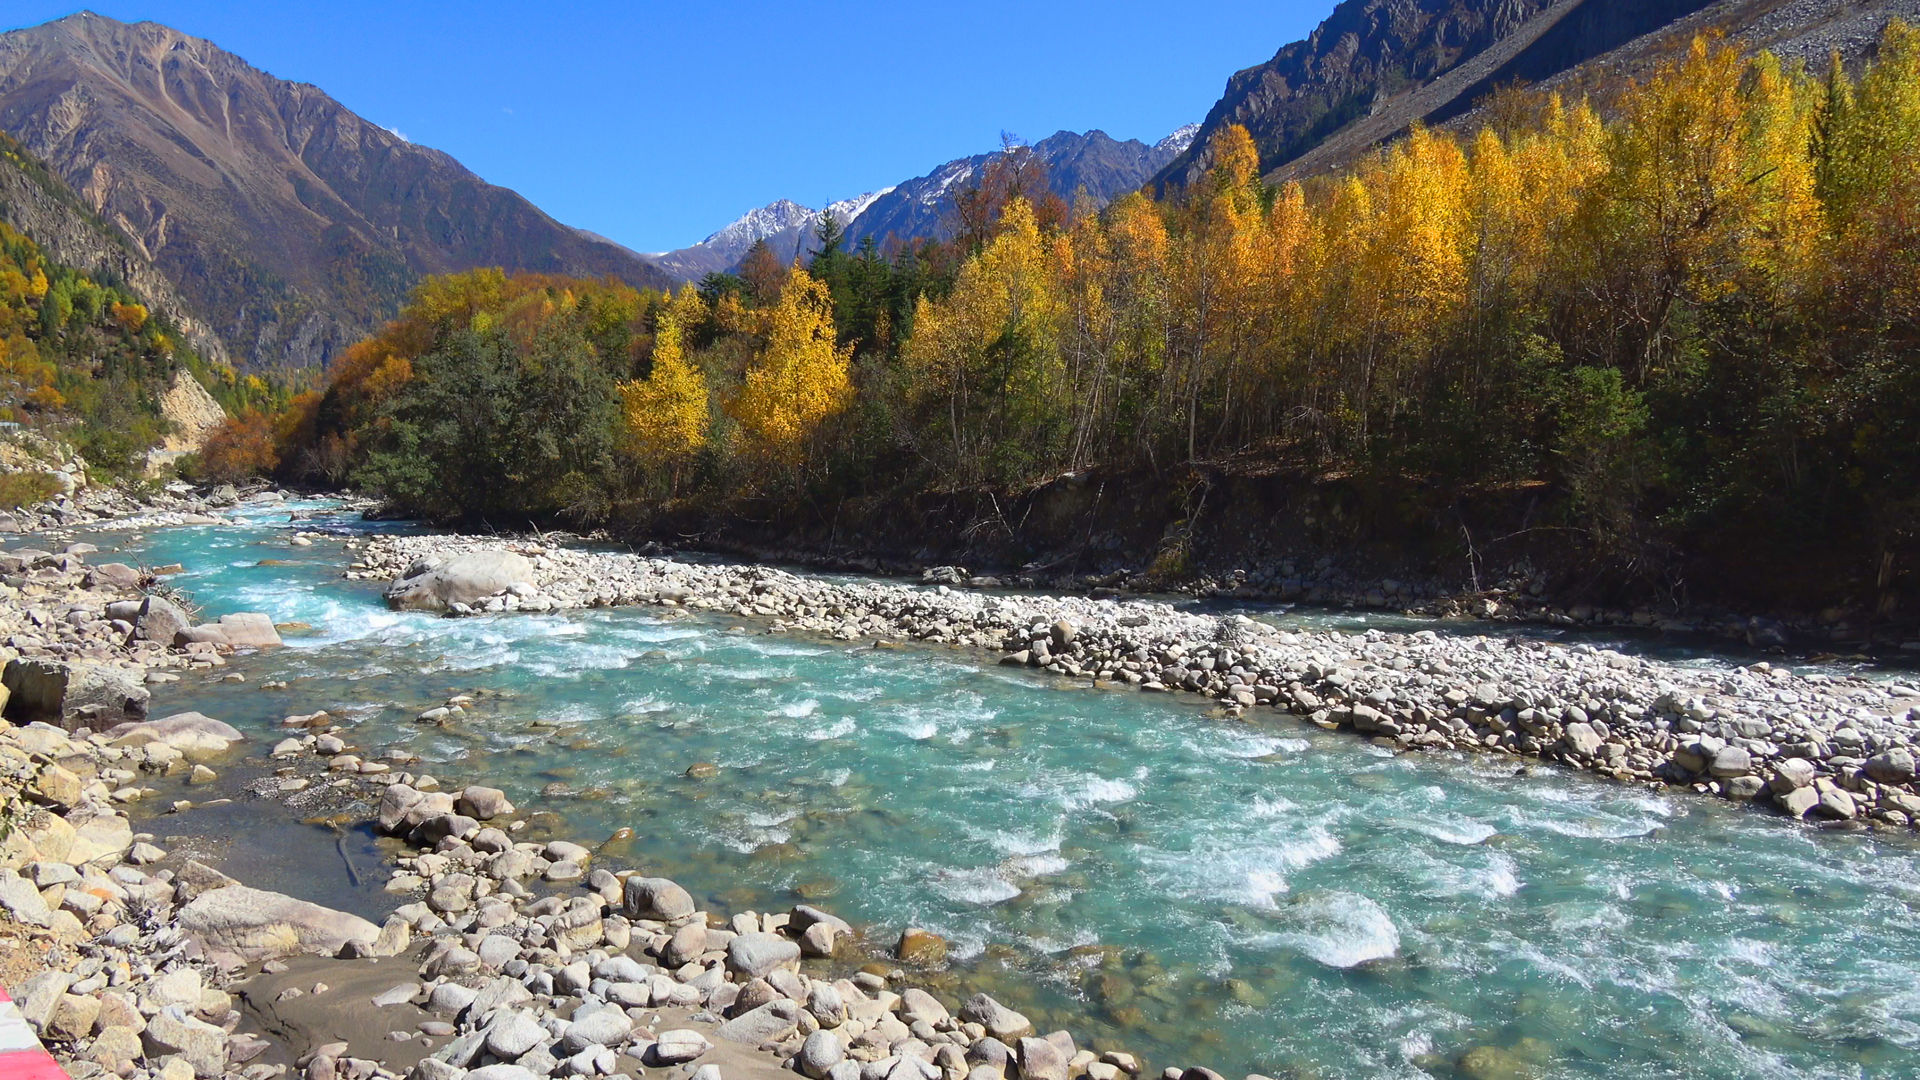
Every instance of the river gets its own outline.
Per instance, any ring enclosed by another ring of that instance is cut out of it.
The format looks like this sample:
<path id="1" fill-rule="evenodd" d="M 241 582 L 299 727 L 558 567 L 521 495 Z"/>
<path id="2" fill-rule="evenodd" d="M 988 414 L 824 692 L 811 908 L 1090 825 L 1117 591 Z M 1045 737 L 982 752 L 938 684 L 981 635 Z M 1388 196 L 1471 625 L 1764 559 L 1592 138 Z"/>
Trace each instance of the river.
<path id="1" fill-rule="evenodd" d="M 734 620 L 637 609 L 453 619 L 386 611 L 377 584 L 341 580 L 350 555 L 336 539 L 290 547 L 289 506 L 243 509 L 240 525 L 89 535 L 129 560 L 185 565 L 177 581 L 212 613 L 251 609 L 312 628 L 287 634 L 288 647 L 233 662 L 244 684 L 191 675 L 155 691 L 155 715 L 195 708 L 249 731 L 263 756 L 285 715 L 325 708 L 351 720 L 362 748 L 415 753 L 436 776 L 499 785 L 524 809 L 553 810 L 586 843 L 632 828 L 603 858 L 672 876 L 720 910 L 778 910 L 805 898 L 890 936 L 917 924 L 949 938 L 957 963 L 946 987 L 985 990 L 1098 1046 L 1126 1047 L 1153 1061 L 1286 1077 L 1446 1075 L 1460 1057 L 1546 1076 L 1848 1077 L 1920 1075 L 1920 849 L 1908 836 L 1826 833 L 1706 799 L 1642 790 L 1501 757 L 1399 755 L 1280 716 L 1254 723 L 1218 719 L 1183 697 L 1076 687 L 959 652 L 773 636 Z M 379 528 L 310 504 L 298 526 L 347 536 Z M 475 695 L 473 709 L 448 729 L 413 721 L 455 692 Z M 316 833 L 307 873 L 340 874 L 330 843 Z M 697 762 L 718 766 L 709 780 L 684 775 Z"/>

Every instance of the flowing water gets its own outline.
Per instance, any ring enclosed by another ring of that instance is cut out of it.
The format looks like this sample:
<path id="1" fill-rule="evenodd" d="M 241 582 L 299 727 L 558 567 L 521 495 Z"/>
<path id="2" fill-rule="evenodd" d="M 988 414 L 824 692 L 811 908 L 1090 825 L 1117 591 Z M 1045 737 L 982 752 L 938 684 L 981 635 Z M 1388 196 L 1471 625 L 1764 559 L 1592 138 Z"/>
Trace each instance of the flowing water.
<path id="1" fill-rule="evenodd" d="M 184 563 L 180 583 L 211 611 L 260 610 L 313 629 L 288 636 L 289 647 L 234 663 L 250 682 L 223 685 L 192 674 L 156 693 L 156 711 L 199 708 L 271 741 L 280 716 L 324 707 L 352 719 L 362 748 L 405 748 L 449 781 L 497 783 L 522 806 L 558 812 L 572 835 L 589 842 L 630 826 L 636 837 L 605 856 L 675 877 L 725 910 L 776 909 L 809 898 L 885 935 L 918 924 L 950 938 L 959 963 L 950 988 L 982 988 L 1097 1045 L 1128 1047 L 1160 1064 L 1208 1064 L 1229 1076 L 1447 1076 L 1463 1053 L 1479 1048 L 1476 1064 L 1553 1076 L 1920 1076 L 1920 850 L 1909 839 L 1822 833 L 1701 799 L 1658 794 L 1499 758 L 1400 756 L 1278 716 L 1252 724 L 1211 718 L 1195 703 L 1168 696 L 1077 688 L 952 651 L 862 647 L 734 629 L 738 621 L 633 610 L 446 620 L 385 610 L 376 585 L 340 580 L 347 556 L 336 541 L 289 548 L 286 508 L 247 511 L 243 528 L 190 528 L 96 538 L 150 564 Z M 475 709 L 451 730 L 413 723 L 414 714 L 456 691 L 477 694 Z M 374 527 L 341 518 L 302 522 L 350 532 Z M 696 761 L 719 766 L 711 780 L 683 776 Z"/>

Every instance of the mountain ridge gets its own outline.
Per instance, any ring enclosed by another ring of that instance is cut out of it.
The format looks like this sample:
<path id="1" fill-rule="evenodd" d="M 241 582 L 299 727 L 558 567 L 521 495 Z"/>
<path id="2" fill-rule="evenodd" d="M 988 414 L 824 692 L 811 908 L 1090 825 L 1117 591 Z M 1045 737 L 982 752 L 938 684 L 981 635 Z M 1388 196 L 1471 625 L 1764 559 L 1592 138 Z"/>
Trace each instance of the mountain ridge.
<path id="1" fill-rule="evenodd" d="M 487 183 L 442 151 L 414 143 L 355 114 L 314 85 L 278 79 L 208 41 L 156 23 L 124 23 L 90 12 L 0 35 L 0 126 L 53 168 L 95 212 L 121 230 L 236 353 L 265 366 L 317 366 L 385 321 L 421 276 L 482 266 L 619 278 L 635 285 L 668 286 L 667 275 L 625 248 L 558 223 L 514 191 Z"/>

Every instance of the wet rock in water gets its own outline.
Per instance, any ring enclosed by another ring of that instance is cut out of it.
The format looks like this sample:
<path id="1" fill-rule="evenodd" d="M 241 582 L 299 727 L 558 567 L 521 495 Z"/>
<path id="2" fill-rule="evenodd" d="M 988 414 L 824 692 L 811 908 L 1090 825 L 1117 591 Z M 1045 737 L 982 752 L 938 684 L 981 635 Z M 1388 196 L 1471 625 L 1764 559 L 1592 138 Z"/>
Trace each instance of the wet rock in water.
<path id="1" fill-rule="evenodd" d="M 350 940 L 370 948 L 380 937 L 380 928 L 363 918 L 280 894 L 238 885 L 206 891 L 178 910 L 177 919 L 182 930 L 199 944 L 209 959 L 226 968 L 302 953 L 330 956 L 338 954 Z"/>
<path id="2" fill-rule="evenodd" d="M 918 927 L 910 927 L 901 934 L 894 951 L 895 958 L 904 962 L 925 966 L 935 966 L 945 962 L 948 954 L 948 945 L 944 938 Z"/>
<path id="3" fill-rule="evenodd" d="M 797 966 L 801 953 L 799 946 L 792 941 L 778 935 L 769 933 L 750 933 L 736 936 L 726 947 L 728 969 L 747 978 L 763 978 L 782 966 Z"/>
<path id="4" fill-rule="evenodd" d="M 990 1035 L 1004 1043 L 1010 1042 L 1033 1033 L 1034 1029 L 1032 1022 L 1024 1015 L 1001 1004 L 985 993 L 978 993 L 963 1004 L 957 1016 L 964 1022 L 977 1023 L 983 1026 Z"/>
<path id="5" fill-rule="evenodd" d="M 696 909 L 690 894 L 681 886 L 667 878 L 647 878 L 635 876 L 627 879 L 623 893 L 623 909 L 628 918 L 653 919 L 675 924 L 692 916 Z"/>
<path id="6" fill-rule="evenodd" d="M 462 790 L 454 805 L 458 813 L 483 821 L 510 815 L 516 810 L 501 789 L 473 785 Z"/>
<path id="7" fill-rule="evenodd" d="M 455 603 L 470 605 L 487 597 L 505 592 L 517 585 L 532 588 L 537 580 L 533 564 L 520 554 L 502 549 L 471 551 L 442 560 L 422 559 L 413 563 L 386 591 L 385 599 L 392 608 L 405 610 L 446 611 Z"/>
<path id="8" fill-rule="evenodd" d="M 192 760 L 224 754 L 234 743 L 245 740 L 245 736 L 232 726 L 198 712 L 185 712 L 150 721 L 122 723 L 108 730 L 107 734 L 116 746 L 131 747 L 159 743 L 175 748 Z"/>
<path id="9" fill-rule="evenodd" d="M 283 642 L 270 616 L 263 613 L 243 612 L 222 615 L 215 624 L 228 644 L 236 648 L 258 648 L 280 646 Z"/>
<path id="10" fill-rule="evenodd" d="M 0 679 L 8 693 L 5 705 L 6 716 L 19 722 L 43 720 L 71 731 L 84 726 L 99 730 L 125 721 L 145 719 L 150 698 L 142 673 L 106 664 L 45 659 L 17 658 L 8 661 Z"/>
<path id="11" fill-rule="evenodd" d="M 1483 1045 L 1471 1049 L 1462 1054 L 1456 1063 L 1456 1071 L 1466 1080 L 1526 1080 L 1533 1075 L 1533 1071 L 1527 1062 L 1511 1051 L 1498 1047 Z"/>

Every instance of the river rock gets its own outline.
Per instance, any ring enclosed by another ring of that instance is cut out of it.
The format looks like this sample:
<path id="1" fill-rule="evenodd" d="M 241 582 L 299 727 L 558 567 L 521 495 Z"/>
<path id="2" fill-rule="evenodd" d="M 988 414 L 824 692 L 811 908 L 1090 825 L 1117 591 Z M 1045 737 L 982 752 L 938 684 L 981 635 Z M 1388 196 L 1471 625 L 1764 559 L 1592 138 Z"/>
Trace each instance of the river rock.
<path id="1" fill-rule="evenodd" d="M 1915 776 L 1915 759 L 1909 751 L 1903 748 L 1897 748 L 1870 756 L 1864 763 L 1864 771 L 1869 778 L 1882 784 L 1901 785 L 1912 781 Z"/>
<path id="2" fill-rule="evenodd" d="M 1058 1048 L 1046 1039 L 1025 1037 L 1018 1040 L 1017 1049 L 1021 1080 L 1067 1080 L 1067 1060 Z"/>
<path id="3" fill-rule="evenodd" d="M 811 957 L 822 958 L 832 957 L 835 953 L 838 935 L 832 925 L 823 922 L 810 925 L 800 934 L 799 943 L 803 955 Z"/>
<path id="4" fill-rule="evenodd" d="M 1577 757 L 1591 758 L 1599 751 L 1604 741 L 1590 724 L 1582 722 L 1568 723 L 1564 730 L 1564 740 L 1569 751 Z"/>
<path id="5" fill-rule="evenodd" d="M 11 868 L 0 868 L 0 907 L 20 923 L 36 927 L 49 927 L 52 913 L 39 890 L 32 881 L 22 878 Z"/>
<path id="6" fill-rule="evenodd" d="M 216 626 L 228 644 L 236 648 L 256 648 L 280 646 L 283 642 L 271 618 L 263 613 L 244 612 L 221 615 Z"/>
<path id="7" fill-rule="evenodd" d="M 712 1049 L 712 1044 L 700 1032 L 689 1029 L 674 1029 L 661 1033 L 647 1053 L 647 1064 L 656 1067 L 661 1067 L 679 1064 L 697 1059 Z"/>
<path id="8" fill-rule="evenodd" d="M 814 1080 L 825 1080 L 829 1072 L 846 1058 L 845 1046 L 839 1036 L 830 1030 L 820 1029 L 808 1035 L 797 1056 L 796 1064 L 800 1072 Z"/>
<path id="9" fill-rule="evenodd" d="M 936 1026 L 950 1018 L 947 1008 L 929 993 L 918 988 L 909 988 L 901 992 L 899 1012 L 900 1017 L 909 1024 L 922 1020 Z"/>
<path id="10" fill-rule="evenodd" d="M 177 1054 L 191 1065 L 196 1076 L 203 1078 L 215 1078 L 223 1075 L 226 1056 L 225 1051 L 226 1033 L 219 1028 L 189 1016 L 181 1006 L 168 1006 L 156 1013 L 148 1022 L 142 1036 L 150 1055 L 154 1057 Z"/>
<path id="11" fill-rule="evenodd" d="M 1001 1004 L 987 994 L 980 993 L 965 1001 L 958 1014 L 961 1021 L 981 1024 L 990 1035 L 1004 1043 L 1008 1043 L 1033 1033 L 1033 1025 L 1026 1016 Z"/>
<path id="12" fill-rule="evenodd" d="M 715 1031 L 716 1037 L 729 1041 L 754 1046 L 783 1039 L 795 1030 L 801 1022 L 802 1009 L 796 1002 L 781 998 L 742 1013 L 720 1025 Z"/>
<path id="13" fill-rule="evenodd" d="M 1840 820 L 1851 820 L 1858 815 L 1857 805 L 1851 794 L 1837 787 L 1822 792 L 1818 802 L 1814 808 L 1814 812 L 1825 818 Z"/>
<path id="14" fill-rule="evenodd" d="M 531 587 L 535 584 L 535 571 L 531 562 L 519 554 L 501 549 L 468 552 L 444 560 L 424 559 L 416 561 L 387 589 L 385 598 L 390 606 L 399 609 L 446 611 L 455 603 L 470 605 L 483 598 L 507 591 L 516 585 Z"/>
<path id="15" fill-rule="evenodd" d="M 44 720 L 71 731 L 84 726 L 99 730 L 124 721 L 144 719 L 150 696 L 140 673 L 115 666 L 90 662 L 24 658 L 9 660 L 0 678 L 8 693 L 4 714 L 17 722 Z"/>
<path id="16" fill-rule="evenodd" d="M 370 950 L 380 937 L 380 928 L 363 918 L 273 892 L 233 884 L 203 893 L 177 911 L 180 928 L 200 945 L 207 957 L 223 967 L 233 967 L 301 953 L 334 956 L 351 940 Z"/>
<path id="17" fill-rule="evenodd" d="M 547 1032 L 530 1013 L 519 1011 L 510 1011 L 499 1015 L 489 1026 L 485 1044 L 488 1050 L 499 1057 L 510 1060 L 519 1059 L 547 1038 Z"/>
<path id="18" fill-rule="evenodd" d="M 736 936 L 726 947 L 728 969 L 747 978 L 762 978 L 784 965 L 797 965 L 801 955 L 799 946 L 791 940 L 769 933 L 750 933 Z"/>
<path id="19" fill-rule="evenodd" d="M 497 1063 L 466 1071 L 462 1080 L 541 1080 L 546 1074 L 536 1072 L 520 1064 L 508 1063 Z"/>
<path id="20" fill-rule="evenodd" d="M 623 908 L 627 918 L 652 919 L 672 923 L 681 922 L 691 917 L 696 909 L 690 894 L 682 887 L 669 879 L 633 876 L 627 879 L 623 891 Z"/>
<path id="21" fill-rule="evenodd" d="M 1709 768 L 1710 773 L 1717 778 L 1726 778 L 1744 776 L 1752 771 L 1752 761 L 1750 752 L 1741 746 L 1728 745 L 1719 748 L 1712 752 Z"/>
<path id="22" fill-rule="evenodd" d="M 1820 802 L 1820 793 L 1811 786 L 1791 788 L 1784 793 L 1776 792 L 1775 799 L 1778 806 L 1788 815 L 1795 818 L 1802 818 Z"/>
<path id="23" fill-rule="evenodd" d="M 894 952 L 896 958 L 904 962 L 926 966 L 938 965 L 947 959 L 948 945 L 944 938 L 918 927 L 911 927 L 902 932 Z"/>
<path id="24" fill-rule="evenodd" d="M 178 605 L 160 596 L 150 595 L 140 602 L 132 620 L 135 637 L 169 646 L 175 644 L 177 636 L 191 625 L 191 619 Z"/>
<path id="25" fill-rule="evenodd" d="M 562 1036 L 562 1047 L 571 1053 L 578 1053 L 592 1046 L 616 1047 L 627 1041 L 634 1028 L 633 1020 L 620 1007 L 611 1005 L 595 1008 L 583 1005 L 575 1014 Z"/>
<path id="26" fill-rule="evenodd" d="M 106 732 L 116 746 L 141 746 L 157 742 L 173 747 L 191 759 L 215 756 L 228 750 L 233 743 L 244 740 L 245 736 L 232 726 L 197 712 L 185 712 L 150 721 L 122 723 Z"/>
<path id="27" fill-rule="evenodd" d="M 1783 794 L 1813 785 L 1816 774 L 1815 766 L 1807 759 L 1795 757 L 1781 760 L 1776 765 L 1768 786 L 1777 794 Z"/>
<path id="28" fill-rule="evenodd" d="M 515 809 L 501 789 L 474 785 L 464 788 L 454 804 L 458 813 L 480 820 L 487 820 L 513 814 Z"/>
<path id="29" fill-rule="evenodd" d="M 696 921 L 687 924 L 677 929 L 660 955 L 662 963 L 669 968 L 677 968 L 696 959 L 706 950 L 708 934 L 706 926 Z M 731 943 L 728 951 L 731 958 Z"/>

